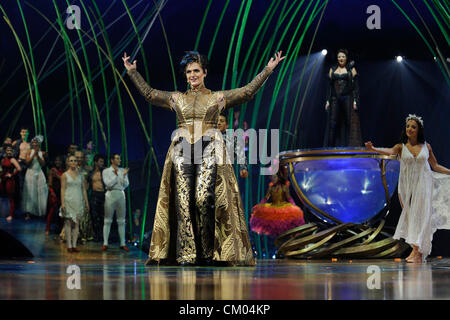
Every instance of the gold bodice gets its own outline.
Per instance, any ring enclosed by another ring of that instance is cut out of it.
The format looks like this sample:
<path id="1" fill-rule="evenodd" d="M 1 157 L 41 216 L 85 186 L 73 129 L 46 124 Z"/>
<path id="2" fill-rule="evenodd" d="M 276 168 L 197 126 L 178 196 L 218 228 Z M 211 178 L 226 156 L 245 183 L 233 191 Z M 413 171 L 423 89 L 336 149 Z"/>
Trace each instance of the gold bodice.
<path id="1" fill-rule="evenodd" d="M 128 75 L 140 92 L 145 98 L 150 103 L 170 110 L 176 112 L 179 128 L 186 129 L 190 136 L 189 142 L 193 143 L 205 135 L 213 135 L 216 130 L 209 129 L 216 129 L 220 112 L 224 109 L 250 101 L 256 93 L 262 86 L 272 71 L 268 66 L 263 71 L 254 78 L 250 83 L 243 87 L 230 90 L 214 92 L 203 87 L 197 90 L 189 90 L 184 93 L 178 92 L 170 92 L 152 89 L 135 69 L 128 71 Z"/>

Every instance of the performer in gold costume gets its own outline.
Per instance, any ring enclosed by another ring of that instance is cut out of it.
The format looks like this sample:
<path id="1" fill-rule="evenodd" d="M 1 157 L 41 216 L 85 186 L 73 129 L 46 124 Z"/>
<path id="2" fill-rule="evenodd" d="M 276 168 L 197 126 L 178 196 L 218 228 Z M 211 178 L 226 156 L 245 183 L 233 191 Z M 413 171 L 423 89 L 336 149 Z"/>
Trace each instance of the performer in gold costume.
<path id="1" fill-rule="evenodd" d="M 165 161 L 158 198 L 148 260 L 145 265 L 153 264 L 208 265 L 217 264 L 238 265 L 254 265 L 255 261 L 250 243 L 246 221 L 238 186 L 221 134 L 217 129 L 218 117 L 222 110 L 250 101 L 261 87 L 280 61 L 284 59 L 279 51 L 269 62 L 262 72 L 255 77 L 250 83 L 243 87 L 231 90 L 214 92 L 205 87 L 204 80 L 207 74 L 207 58 L 194 51 L 185 53 L 180 65 L 190 87 L 185 93 L 161 91 L 151 88 L 136 70 L 136 59 L 132 64 L 128 61 L 130 57 L 124 54 L 123 60 L 129 76 L 140 92 L 151 104 L 165 108 L 176 113 L 179 127 L 174 134 Z"/>

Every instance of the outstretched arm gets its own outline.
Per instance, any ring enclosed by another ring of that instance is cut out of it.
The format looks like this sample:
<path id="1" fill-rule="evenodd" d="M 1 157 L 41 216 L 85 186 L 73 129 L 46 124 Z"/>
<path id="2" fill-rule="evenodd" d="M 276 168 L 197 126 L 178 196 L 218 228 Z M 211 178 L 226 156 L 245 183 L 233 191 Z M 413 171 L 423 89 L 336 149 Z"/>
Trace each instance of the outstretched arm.
<path id="1" fill-rule="evenodd" d="M 439 164 L 438 163 L 430 145 L 427 142 L 427 147 L 429 151 L 429 157 L 428 161 L 433 171 L 444 174 L 450 174 L 450 169 L 447 168 Z"/>
<path id="2" fill-rule="evenodd" d="M 171 110 L 173 98 L 172 99 L 173 92 L 164 91 L 158 90 L 151 88 L 136 69 L 136 60 L 131 64 L 128 60 L 131 58 L 125 52 L 122 60 L 124 61 L 124 65 L 130 78 L 137 88 L 142 96 L 149 102 L 154 105 L 166 108 Z"/>
<path id="3" fill-rule="evenodd" d="M 233 107 L 233 106 L 245 103 L 253 99 L 254 96 L 264 83 L 273 71 L 280 61 L 282 61 L 286 57 L 281 57 L 282 51 L 276 52 L 275 58 L 272 58 L 262 72 L 257 75 L 250 83 L 243 87 L 235 89 L 224 91 L 223 92 L 225 108 Z"/>
<path id="4" fill-rule="evenodd" d="M 271 195 L 271 188 L 273 187 L 269 187 L 269 188 L 265 196 L 261 201 L 260 203 L 262 204 L 267 202 L 270 199 Z"/>
<path id="5" fill-rule="evenodd" d="M 399 155 L 401 152 L 402 148 L 401 144 L 397 144 L 392 148 L 375 148 L 372 143 L 371 141 L 365 143 L 366 148 L 367 148 L 372 151 L 380 153 L 386 155 Z"/>

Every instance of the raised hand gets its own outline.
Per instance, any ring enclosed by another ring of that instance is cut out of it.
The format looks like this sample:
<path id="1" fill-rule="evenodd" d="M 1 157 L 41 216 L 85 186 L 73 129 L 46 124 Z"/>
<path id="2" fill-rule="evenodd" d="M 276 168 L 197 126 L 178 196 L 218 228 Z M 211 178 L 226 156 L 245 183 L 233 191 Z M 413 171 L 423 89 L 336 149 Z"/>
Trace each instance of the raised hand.
<path id="1" fill-rule="evenodd" d="M 125 68 L 129 71 L 130 70 L 136 69 L 136 60 L 133 61 L 133 64 L 132 64 L 128 61 L 130 58 L 130 56 L 127 56 L 126 52 L 124 52 L 124 56 L 122 58 L 123 62 L 124 60 L 124 64 Z"/>
<path id="2" fill-rule="evenodd" d="M 267 65 L 269 68 L 273 70 L 278 64 L 280 61 L 284 60 L 286 56 L 280 56 L 282 55 L 282 51 L 278 51 L 275 55 L 275 59 L 273 56 L 270 60 Z"/>
<path id="3" fill-rule="evenodd" d="M 371 144 L 373 143 L 369 141 L 365 143 L 365 147 L 369 149 L 369 150 L 373 150 L 374 148 L 373 144 Z"/>

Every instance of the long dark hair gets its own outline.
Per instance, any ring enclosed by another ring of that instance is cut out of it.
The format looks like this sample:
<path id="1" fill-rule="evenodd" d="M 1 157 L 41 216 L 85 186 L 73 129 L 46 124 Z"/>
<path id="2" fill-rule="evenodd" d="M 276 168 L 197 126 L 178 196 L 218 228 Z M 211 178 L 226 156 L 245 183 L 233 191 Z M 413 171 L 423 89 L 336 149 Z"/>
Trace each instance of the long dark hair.
<path id="1" fill-rule="evenodd" d="M 419 121 L 413 118 L 411 119 L 410 119 L 407 121 L 414 120 L 418 126 L 417 142 L 424 144 L 425 142 L 424 128 L 422 125 Z M 403 144 L 406 144 L 408 140 L 408 138 L 406 132 L 406 121 L 405 126 L 404 130 L 403 128 L 401 135 L 400 140 Z"/>
<path id="2" fill-rule="evenodd" d="M 186 67 L 191 63 L 196 62 L 200 64 L 204 72 L 208 69 L 208 60 L 206 56 L 202 55 L 197 51 L 186 51 L 180 62 L 180 71 L 183 75 L 185 72 Z"/>

